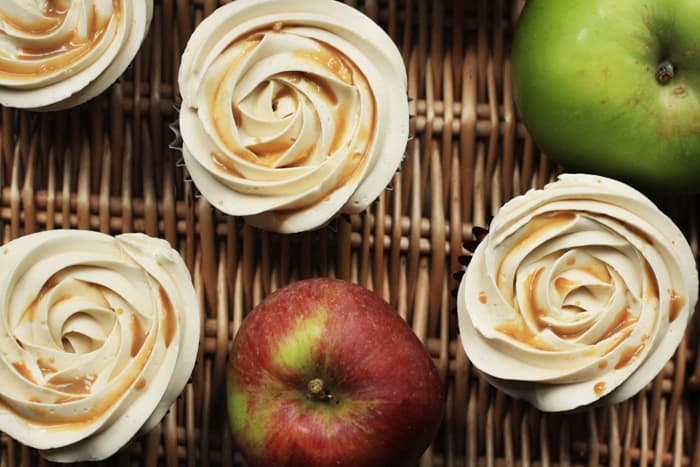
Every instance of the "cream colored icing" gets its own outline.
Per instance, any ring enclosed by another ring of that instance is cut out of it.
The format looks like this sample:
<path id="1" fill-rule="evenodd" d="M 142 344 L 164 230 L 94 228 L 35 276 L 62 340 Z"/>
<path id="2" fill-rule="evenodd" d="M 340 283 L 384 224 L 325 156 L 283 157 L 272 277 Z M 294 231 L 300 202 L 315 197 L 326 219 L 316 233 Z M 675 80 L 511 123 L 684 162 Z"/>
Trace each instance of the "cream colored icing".
<path id="1" fill-rule="evenodd" d="M 151 430 L 161 419 L 183 389 L 193 368 L 198 350 L 200 319 L 198 300 L 182 258 L 166 241 L 139 234 L 126 234 L 115 237 L 88 231 L 63 231 L 59 230 L 27 235 L 0 247 L 0 425 L 0 430 L 24 444 L 42 450 L 42 455 L 51 460 L 65 462 L 103 459 L 116 452 L 135 435 Z"/>
<path id="2" fill-rule="evenodd" d="M 119 78 L 136 54 L 149 28 L 153 7 L 153 0 L 3 0 L 0 4 L 0 103 L 6 106 L 39 110 L 54 110 L 75 106 L 98 95 Z"/>
<path id="3" fill-rule="evenodd" d="M 672 355 L 682 338 L 698 298 L 698 276 L 691 249 L 678 227 L 641 193 L 620 182 L 597 176 L 578 174 L 565 174 L 542 190 L 533 190 L 506 203 L 495 216 L 488 235 L 475 251 L 459 288 L 458 307 L 461 340 L 469 358 L 495 385 L 513 396 L 526 399 L 544 411 L 563 411 L 590 404 L 602 398 L 609 402 L 618 402 L 633 396 L 655 377 Z"/>
<path id="4" fill-rule="evenodd" d="M 184 158 L 195 185 L 214 206 L 229 214 L 246 217 L 249 223 L 272 231 L 295 232 L 319 228 L 339 212 L 352 213 L 364 211 L 386 186 L 401 162 L 408 136 L 407 80 L 404 64 L 396 46 L 379 26 L 355 9 L 336 1 L 240 0 L 219 8 L 199 25 L 191 37 L 182 58 L 179 80 L 183 101 L 180 116 Z"/>

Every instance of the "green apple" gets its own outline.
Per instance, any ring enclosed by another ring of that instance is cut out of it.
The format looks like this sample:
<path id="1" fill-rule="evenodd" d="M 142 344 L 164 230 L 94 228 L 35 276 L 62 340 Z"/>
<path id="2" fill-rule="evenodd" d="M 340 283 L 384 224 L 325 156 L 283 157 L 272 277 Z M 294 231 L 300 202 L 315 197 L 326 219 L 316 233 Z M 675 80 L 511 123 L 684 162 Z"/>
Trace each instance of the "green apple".
<path id="1" fill-rule="evenodd" d="M 525 6 L 515 31 L 512 54 L 512 76 L 514 96 L 521 115 L 536 144 L 554 160 L 570 169 L 616 177 L 654 190 L 700 192 L 700 0 L 531 0 Z"/>

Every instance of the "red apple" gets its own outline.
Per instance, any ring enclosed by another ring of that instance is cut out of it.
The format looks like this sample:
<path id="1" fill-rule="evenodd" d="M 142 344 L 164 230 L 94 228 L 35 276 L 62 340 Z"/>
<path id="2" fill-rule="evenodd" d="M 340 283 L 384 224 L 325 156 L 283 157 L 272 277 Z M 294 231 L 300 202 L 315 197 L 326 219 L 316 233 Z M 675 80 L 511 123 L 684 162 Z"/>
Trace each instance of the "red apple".
<path id="1" fill-rule="evenodd" d="M 400 466 L 415 463 L 434 438 L 441 422 L 444 401 L 440 377 L 425 347 L 390 305 L 365 288 L 341 280 L 313 279 L 294 283 L 274 293 L 254 309 L 244 321 L 233 343 L 227 384 L 229 417 L 234 441 L 249 464 L 253 466 Z"/>

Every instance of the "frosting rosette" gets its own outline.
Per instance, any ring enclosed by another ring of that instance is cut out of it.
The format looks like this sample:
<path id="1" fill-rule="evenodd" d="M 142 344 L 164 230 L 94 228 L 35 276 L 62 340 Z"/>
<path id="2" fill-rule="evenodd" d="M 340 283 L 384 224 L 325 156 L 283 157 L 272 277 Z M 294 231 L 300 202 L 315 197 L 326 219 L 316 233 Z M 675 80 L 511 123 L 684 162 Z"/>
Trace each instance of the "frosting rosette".
<path id="1" fill-rule="evenodd" d="M 353 7 L 331 0 L 239 0 L 219 8 L 196 28 L 183 55 L 178 79 L 183 100 L 179 122 L 186 166 L 197 188 L 215 207 L 228 214 L 245 217 L 250 224 L 271 231 L 288 233 L 317 229 L 339 213 L 359 213 L 368 207 L 388 184 L 402 160 L 408 138 L 407 76 L 401 55 L 389 36 L 375 23 Z"/>
<path id="2" fill-rule="evenodd" d="M 136 55 L 150 25 L 153 7 L 153 0 L 1 0 L 0 5 L 0 103 L 6 106 L 39 110 L 54 110 L 75 106 L 95 97 L 117 80 Z"/>
<path id="3" fill-rule="evenodd" d="M 157 425 L 184 387 L 194 366 L 198 349 L 200 321 L 198 300 L 182 258 L 165 241 L 140 234 L 126 234 L 114 237 L 94 232 L 58 230 L 27 235 L 0 247 L 0 424 L 0 430 L 24 444 L 42 450 L 42 455 L 51 460 L 65 462 L 102 459 L 113 454 L 137 434 L 146 432 Z"/>
<path id="4" fill-rule="evenodd" d="M 515 397 L 525 399 L 544 411 L 565 411 L 600 401 L 616 403 L 635 395 L 658 374 L 673 354 L 684 334 L 698 298 L 698 275 L 690 246 L 678 227 L 645 196 L 623 183 L 602 177 L 582 174 L 564 174 L 541 190 L 533 190 L 506 203 L 493 219 L 488 234 L 475 250 L 459 288 L 458 310 L 461 339 L 469 359 L 498 388 Z"/>

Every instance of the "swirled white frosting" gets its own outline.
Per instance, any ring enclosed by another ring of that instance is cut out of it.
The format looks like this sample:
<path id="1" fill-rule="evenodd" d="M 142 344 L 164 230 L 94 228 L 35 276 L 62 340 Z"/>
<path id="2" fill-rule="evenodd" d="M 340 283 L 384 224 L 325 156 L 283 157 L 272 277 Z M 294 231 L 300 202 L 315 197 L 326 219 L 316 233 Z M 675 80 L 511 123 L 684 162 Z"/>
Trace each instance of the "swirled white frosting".
<path id="1" fill-rule="evenodd" d="M 5 106 L 43 110 L 53 110 L 75 106 L 96 96 L 117 80 L 135 56 L 149 28 L 153 7 L 153 0 L 2 0 L 0 4 L 0 103 Z"/>
<path id="2" fill-rule="evenodd" d="M 698 298 L 698 276 L 691 249 L 678 227 L 641 193 L 617 181 L 590 175 L 568 174 L 541 190 L 534 190 L 512 200 L 502 207 L 492 222 L 489 233 L 476 249 L 459 288 L 458 301 L 459 323 L 462 342 L 468 357 L 495 385 L 510 395 L 528 400 L 543 411 L 562 411 L 589 404 L 603 397 L 613 404 L 634 395 L 655 377 L 672 355 L 682 338 Z"/>
<path id="3" fill-rule="evenodd" d="M 136 434 L 150 430 L 159 422 L 186 384 L 194 364 L 198 348 L 200 321 L 198 300 L 182 258 L 165 241 L 140 234 L 126 234 L 114 237 L 94 232 L 58 230 L 28 235 L 0 247 L 0 409 L 0 430 L 24 444 L 40 449 L 46 458 L 64 462 L 102 459 L 114 453 Z"/>
<path id="4" fill-rule="evenodd" d="M 212 204 L 227 214 L 246 216 L 249 223 L 268 230 L 284 232 L 306 231 L 319 227 L 340 212 L 355 213 L 364 210 L 387 185 L 402 160 L 408 136 L 407 78 L 402 59 L 394 43 L 379 26 L 355 9 L 333 0 L 240 0 L 221 7 L 199 25 L 187 44 L 178 77 L 183 100 L 180 116 L 184 158 L 195 185 Z"/>

